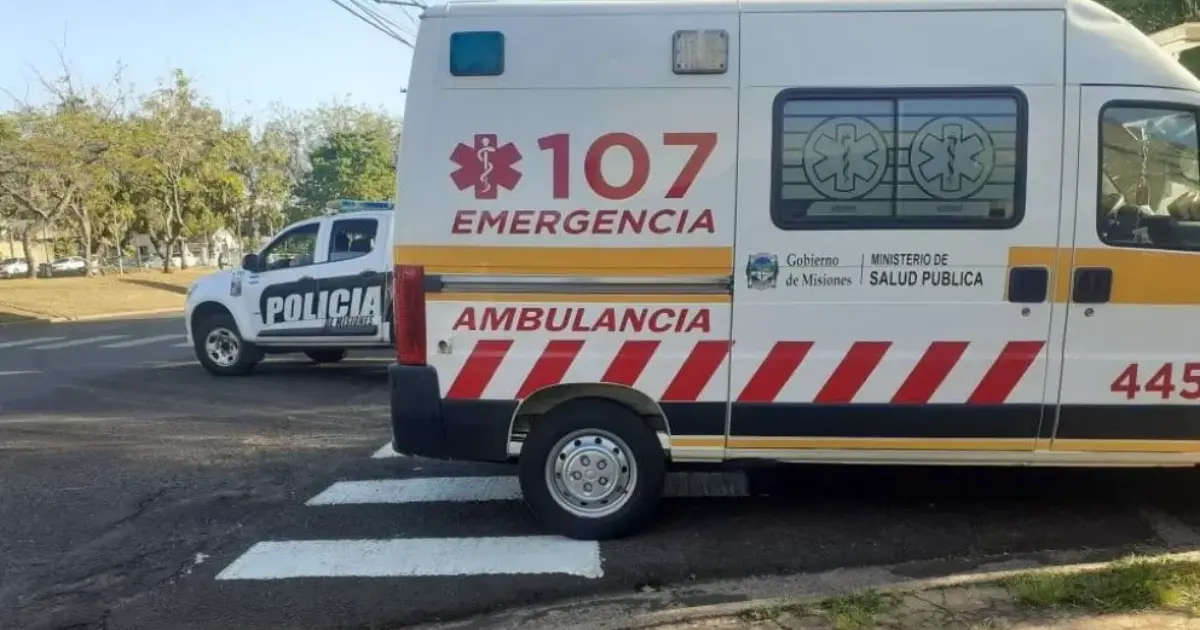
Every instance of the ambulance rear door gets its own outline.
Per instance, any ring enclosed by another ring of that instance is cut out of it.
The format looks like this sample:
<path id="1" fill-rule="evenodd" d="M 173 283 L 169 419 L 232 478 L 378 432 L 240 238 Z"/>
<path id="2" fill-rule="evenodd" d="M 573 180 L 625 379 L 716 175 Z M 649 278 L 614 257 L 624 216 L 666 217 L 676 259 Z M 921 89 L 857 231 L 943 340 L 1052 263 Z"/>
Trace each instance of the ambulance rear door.
<path id="1" fill-rule="evenodd" d="M 429 86 L 408 103 L 409 119 L 430 122 L 406 127 L 396 217 L 396 265 L 423 266 L 426 279 L 428 363 L 437 369 L 443 396 L 451 401 L 492 401 L 502 408 L 546 394 L 560 386 L 603 384 L 648 414 L 664 413 L 680 449 L 697 448 L 718 459 L 721 455 L 727 406 L 729 315 L 736 173 L 738 44 L 736 3 L 689 4 L 468 3 L 427 11 L 414 57 L 412 83 Z M 714 63 L 698 72 L 693 65 L 696 46 L 711 46 Z"/>
<path id="2" fill-rule="evenodd" d="M 1063 17 L 1051 11 L 841 12 L 776 13 L 778 4 L 749 4 L 743 17 L 738 208 L 729 457 L 894 461 L 1022 461 L 1031 458 L 1042 426 L 1051 307 L 1046 295 L 1051 266 L 1021 263 L 1016 257 L 1023 246 L 1056 244 L 1061 182 Z"/>

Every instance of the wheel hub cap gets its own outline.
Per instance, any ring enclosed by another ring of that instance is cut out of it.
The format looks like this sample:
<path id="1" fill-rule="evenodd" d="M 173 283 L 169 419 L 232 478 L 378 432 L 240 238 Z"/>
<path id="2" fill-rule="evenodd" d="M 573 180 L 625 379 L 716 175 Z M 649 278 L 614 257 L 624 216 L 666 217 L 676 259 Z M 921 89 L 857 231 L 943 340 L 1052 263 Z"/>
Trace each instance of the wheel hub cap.
<path id="1" fill-rule="evenodd" d="M 208 357 L 217 365 L 221 367 L 230 367 L 237 363 L 240 352 L 240 343 L 232 331 L 224 328 L 216 328 L 209 332 L 205 340 L 205 351 Z"/>
<path id="2" fill-rule="evenodd" d="M 563 438 L 551 452 L 552 459 L 547 462 L 547 481 L 553 497 L 560 506 L 575 515 L 596 518 L 616 512 L 627 502 L 636 480 L 636 466 L 627 445 L 617 437 L 605 431 L 588 430 L 576 432 Z"/>

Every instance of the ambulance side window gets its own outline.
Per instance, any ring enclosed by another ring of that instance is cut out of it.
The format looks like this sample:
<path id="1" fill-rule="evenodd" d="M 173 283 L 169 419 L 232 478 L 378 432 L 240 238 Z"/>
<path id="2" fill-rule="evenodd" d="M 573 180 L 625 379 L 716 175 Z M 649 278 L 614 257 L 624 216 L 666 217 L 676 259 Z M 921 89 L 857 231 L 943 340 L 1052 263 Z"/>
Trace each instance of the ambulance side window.
<path id="1" fill-rule="evenodd" d="M 1007 89 L 824 91 L 797 89 L 783 91 L 775 101 L 772 209 L 773 222 L 781 229 L 1007 229 L 1016 226 L 1023 218 L 1026 138 L 1026 102 L 1021 91 Z"/>
<path id="2" fill-rule="evenodd" d="M 378 223 L 377 219 L 361 218 L 354 219 L 339 219 L 334 222 L 332 228 L 328 261 L 333 262 L 357 258 L 373 252 L 378 228 Z"/>
<path id="3" fill-rule="evenodd" d="M 1100 114 L 1100 181 L 1097 228 L 1102 241 L 1113 246 L 1200 251 L 1200 142 L 1197 135 L 1197 110 L 1181 105 L 1126 103 L 1107 104 Z"/>
<path id="4" fill-rule="evenodd" d="M 292 229 L 275 239 L 263 252 L 261 258 L 264 270 L 272 270 L 304 266 L 313 264 L 320 223 L 309 223 Z"/>

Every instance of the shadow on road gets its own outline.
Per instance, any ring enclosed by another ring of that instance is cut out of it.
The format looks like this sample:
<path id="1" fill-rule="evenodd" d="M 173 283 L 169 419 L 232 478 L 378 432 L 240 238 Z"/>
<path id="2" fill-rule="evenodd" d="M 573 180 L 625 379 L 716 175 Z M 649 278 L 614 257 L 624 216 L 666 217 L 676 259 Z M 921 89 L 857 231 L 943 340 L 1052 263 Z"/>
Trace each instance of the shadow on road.
<path id="1" fill-rule="evenodd" d="M 166 291 L 182 295 L 186 295 L 188 290 L 188 286 L 182 286 L 174 284 L 149 280 L 126 278 L 121 278 L 119 282 L 133 284 L 149 288 Z"/>

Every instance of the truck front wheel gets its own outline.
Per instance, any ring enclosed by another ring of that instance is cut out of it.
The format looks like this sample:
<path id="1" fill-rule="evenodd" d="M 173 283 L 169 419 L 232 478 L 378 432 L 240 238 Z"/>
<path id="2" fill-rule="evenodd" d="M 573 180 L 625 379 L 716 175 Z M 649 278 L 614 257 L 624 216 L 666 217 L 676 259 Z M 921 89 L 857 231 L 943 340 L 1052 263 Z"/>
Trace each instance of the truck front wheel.
<path id="1" fill-rule="evenodd" d="M 576 539 L 603 540 L 618 538 L 634 532 L 652 515 L 662 495 L 665 473 L 665 456 L 653 430 L 637 415 L 621 404 L 603 399 L 576 399 L 557 405 L 536 422 L 522 448 L 519 460 L 519 478 L 524 498 L 539 522 L 555 533 Z"/>
<path id="2" fill-rule="evenodd" d="M 194 338 L 196 356 L 204 368 L 213 375 L 222 376 L 234 376 L 248 374 L 262 358 L 258 349 L 244 341 L 233 318 L 224 312 L 210 316 L 202 321 L 195 331 Z"/>

